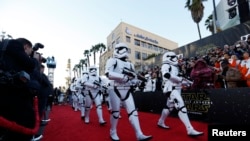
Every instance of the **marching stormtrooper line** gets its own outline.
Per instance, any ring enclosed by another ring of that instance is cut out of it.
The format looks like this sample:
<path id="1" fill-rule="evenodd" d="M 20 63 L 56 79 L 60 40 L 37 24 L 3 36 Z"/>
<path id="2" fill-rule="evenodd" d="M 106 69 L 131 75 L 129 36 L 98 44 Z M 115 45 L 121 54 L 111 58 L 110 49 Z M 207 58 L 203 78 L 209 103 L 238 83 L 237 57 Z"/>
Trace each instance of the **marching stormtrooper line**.
<path id="1" fill-rule="evenodd" d="M 81 112 L 81 117 L 87 125 L 91 120 L 89 117 L 92 105 L 95 104 L 100 126 L 108 123 L 103 119 L 102 108 L 102 100 L 105 100 L 110 111 L 110 139 L 113 141 L 119 141 L 120 139 L 117 133 L 117 126 L 120 115 L 121 103 L 127 111 L 130 123 L 134 129 L 138 141 L 145 141 L 150 140 L 154 137 L 151 135 L 145 135 L 142 131 L 140 124 L 137 110 L 136 110 L 132 93 L 134 92 L 136 87 L 142 82 L 146 82 L 147 89 L 143 91 L 149 91 L 156 88 L 152 84 L 152 82 L 148 82 L 150 76 L 146 76 L 147 79 L 139 77 L 135 72 L 134 65 L 128 61 L 128 46 L 124 43 L 119 43 L 114 47 L 113 57 L 108 59 L 105 68 L 105 77 L 98 76 L 96 66 L 89 67 L 88 71 L 84 71 L 82 76 L 73 80 L 70 88 L 73 93 L 73 102 L 72 106 L 75 111 L 80 110 Z M 198 136 L 203 134 L 203 132 L 196 131 L 191 124 L 187 114 L 187 110 L 181 95 L 181 89 L 183 84 L 190 85 L 192 82 L 182 77 L 178 76 L 179 72 L 177 65 L 178 65 L 178 60 L 177 55 L 173 52 L 166 52 L 163 56 L 163 64 L 161 70 L 164 82 L 163 92 L 168 98 L 165 106 L 159 119 L 157 125 L 161 128 L 166 129 L 170 128 L 165 123 L 166 118 L 175 107 L 178 111 L 178 116 L 185 126 L 187 130 L 187 134 L 191 136 Z"/>

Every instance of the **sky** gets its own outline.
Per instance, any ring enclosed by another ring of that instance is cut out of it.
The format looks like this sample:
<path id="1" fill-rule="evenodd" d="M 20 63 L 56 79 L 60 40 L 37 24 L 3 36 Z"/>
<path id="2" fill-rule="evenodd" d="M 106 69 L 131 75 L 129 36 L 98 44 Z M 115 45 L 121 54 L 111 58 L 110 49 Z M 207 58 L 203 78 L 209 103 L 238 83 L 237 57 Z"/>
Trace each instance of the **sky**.
<path id="1" fill-rule="evenodd" d="M 92 46 L 102 42 L 106 45 L 107 37 L 118 25 L 121 21 L 153 33 L 177 43 L 179 47 L 185 45 L 194 41 L 199 40 L 199 36 L 196 23 L 193 22 L 190 11 L 185 6 L 186 0 L 0 0 L 0 30 L 5 32 L 15 38 L 23 37 L 28 39 L 34 44 L 38 42 L 43 44 L 46 47 L 38 50 L 45 58 L 54 56 L 56 61 L 56 68 L 54 71 L 54 87 L 65 86 L 65 79 L 68 75 L 66 68 L 68 59 L 71 59 L 71 67 L 79 63 L 79 60 L 85 58 L 83 54 L 84 50 L 89 50 Z M 212 12 L 213 10 L 213 0 L 209 0 L 202 3 L 205 5 L 204 16 L 200 24 L 201 36 L 204 38 L 212 34 L 205 28 L 205 21 Z M 93 57 L 90 62 L 93 66 Z M 219 0 L 215 0 L 216 4 L 220 1 Z"/>

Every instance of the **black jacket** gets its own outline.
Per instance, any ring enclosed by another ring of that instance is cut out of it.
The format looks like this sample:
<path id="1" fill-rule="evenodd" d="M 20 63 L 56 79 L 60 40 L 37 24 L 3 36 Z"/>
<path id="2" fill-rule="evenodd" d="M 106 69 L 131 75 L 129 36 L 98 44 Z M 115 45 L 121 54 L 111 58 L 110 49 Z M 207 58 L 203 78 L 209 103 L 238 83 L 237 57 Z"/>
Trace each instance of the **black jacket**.
<path id="1" fill-rule="evenodd" d="M 33 102 L 33 97 L 29 94 L 29 90 L 25 87 L 18 88 L 14 88 L 10 85 L 5 86 L 5 85 L 0 84 L 1 95 L 0 96 L 0 116 L 1 116 L 11 121 L 13 121 L 23 126 L 33 128 L 34 126 L 35 119 L 34 115 Z M 24 48 L 22 44 L 16 40 L 15 41 L 14 39 L 9 41 L 8 45 L 4 54 L 3 60 L 4 64 L 4 69 L 7 71 L 12 70 L 17 72 L 21 71 L 25 71 L 28 73 L 32 72 L 36 65 L 38 61 L 35 59 L 31 58 L 25 53 Z M 1 53 L 3 51 L 0 51 L 0 55 Z"/>

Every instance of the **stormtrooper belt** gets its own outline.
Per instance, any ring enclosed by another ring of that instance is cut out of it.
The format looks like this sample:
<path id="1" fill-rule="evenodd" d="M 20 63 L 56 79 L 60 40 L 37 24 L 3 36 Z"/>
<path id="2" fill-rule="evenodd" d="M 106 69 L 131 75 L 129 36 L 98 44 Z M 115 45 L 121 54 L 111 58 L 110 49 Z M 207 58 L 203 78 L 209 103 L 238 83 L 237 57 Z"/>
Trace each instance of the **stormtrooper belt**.
<path id="1" fill-rule="evenodd" d="M 119 90 L 128 90 L 132 88 L 129 86 L 115 86 L 113 87 Z"/>

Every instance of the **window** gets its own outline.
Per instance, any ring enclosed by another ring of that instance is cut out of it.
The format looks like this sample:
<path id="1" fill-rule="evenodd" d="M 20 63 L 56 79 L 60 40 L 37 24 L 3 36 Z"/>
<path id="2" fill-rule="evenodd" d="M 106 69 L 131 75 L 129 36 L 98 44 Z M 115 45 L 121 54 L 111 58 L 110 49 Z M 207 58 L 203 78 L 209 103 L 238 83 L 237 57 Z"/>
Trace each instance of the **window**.
<path id="1" fill-rule="evenodd" d="M 135 51 L 135 59 L 140 60 L 141 58 L 141 53 L 137 51 Z"/>
<path id="2" fill-rule="evenodd" d="M 120 43 L 120 38 L 119 36 L 116 40 L 116 44 Z"/>
<path id="3" fill-rule="evenodd" d="M 164 49 L 160 47 L 159 46 L 159 51 L 160 53 L 164 52 Z"/>
<path id="4" fill-rule="evenodd" d="M 141 46 L 143 47 L 147 47 L 146 42 L 141 42 Z"/>
<path id="5" fill-rule="evenodd" d="M 112 47 L 112 46 L 109 45 L 108 47 L 108 51 L 110 51 Z"/>
<path id="6" fill-rule="evenodd" d="M 154 48 L 152 46 L 152 44 L 148 44 L 148 48 L 150 49 Z"/>
<path id="7" fill-rule="evenodd" d="M 131 50 L 132 49 L 128 48 L 128 53 L 131 54 Z"/>
<path id="8" fill-rule="evenodd" d="M 128 36 L 126 36 L 126 42 L 130 43 L 131 42 L 131 38 Z"/>
<path id="9" fill-rule="evenodd" d="M 153 46 L 154 50 L 157 51 L 158 51 L 158 46 L 154 45 Z"/>
<path id="10" fill-rule="evenodd" d="M 112 44 L 112 48 L 116 47 L 115 46 L 115 41 L 113 41 Z"/>
<path id="11" fill-rule="evenodd" d="M 134 43 L 136 46 L 140 46 L 140 40 L 135 39 L 134 42 Z"/>
<path id="12" fill-rule="evenodd" d="M 143 60 L 147 58 L 147 53 L 142 53 L 142 58 Z"/>

